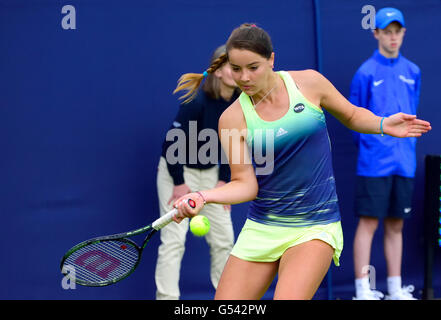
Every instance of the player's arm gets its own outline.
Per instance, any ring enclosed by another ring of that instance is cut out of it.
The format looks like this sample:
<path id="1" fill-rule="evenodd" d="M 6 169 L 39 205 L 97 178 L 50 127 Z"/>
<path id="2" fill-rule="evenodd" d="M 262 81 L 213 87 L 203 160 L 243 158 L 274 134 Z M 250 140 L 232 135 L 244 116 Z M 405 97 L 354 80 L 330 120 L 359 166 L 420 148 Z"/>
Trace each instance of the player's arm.
<path id="1" fill-rule="evenodd" d="M 320 105 L 340 121 L 344 125 L 350 129 L 361 133 L 374 134 L 381 133 L 381 126 L 384 134 L 398 137 L 418 137 L 431 129 L 429 122 L 417 119 L 415 115 L 411 115 L 400 113 L 395 114 L 385 118 L 377 116 L 365 108 L 356 106 L 351 103 L 332 85 L 332 83 L 319 73 L 312 70 L 308 70 L 310 81 L 307 82 L 309 86 L 313 86 L 314 90 L 317 94 Z"/>
<path id="2" fill-rule="evenodd" d="M 348 99 L 352 104 L 359 107 L 363 107 L 369 109 L 369 95 L 368 93 L 370 89 L 369 82 L 369 75 L 365 74 L 360 68 L 355 74 L 351 82 L 350 89 L 350 93 Z M 360 141 L 360 133 L 352 130 L 352 136 L 355 144 L 358 148 Z"/>
<path id="3" fill-rule="evenodd" d="M 219 135 L 222 147 L 228 159 L 231 173 L 231 181 L 218 188 L 204 191 L 203 194 L 208 202 L 224 204 L 233 204 L 240 203 L 252 200 L 256 197 L 258 189 L 256 177 L 249 154 L 248 147 L 246 143 L 246 124 L 239 102 L 237 101 L 222 114 L 219 120 Z"/>
<path id="4" fill-rule="evenodd" d="M 246 141 L 246 123 L 238 101 L 236 101 L 223 113 L 219 120 L 219 135 L 222 146 L 228 159 L 231 173 L 231 178 L 229 182 L 219 187 L 207 190 L 203 190 L 198 193 L 191 193 L 177 200 L 174 204 L 178 206 L 178 215 L 173 219 L 179 223 L 184 217 L 191 217 L 198 213 L 203 206 L 203 202 L 223 204 L 236 204 L 252 200 L 257 196 L 258 186 L 253 166 L 250 158 Z M 187 197 L 196 200 L 196 208 L 192 209 L 186 205 Z"/>

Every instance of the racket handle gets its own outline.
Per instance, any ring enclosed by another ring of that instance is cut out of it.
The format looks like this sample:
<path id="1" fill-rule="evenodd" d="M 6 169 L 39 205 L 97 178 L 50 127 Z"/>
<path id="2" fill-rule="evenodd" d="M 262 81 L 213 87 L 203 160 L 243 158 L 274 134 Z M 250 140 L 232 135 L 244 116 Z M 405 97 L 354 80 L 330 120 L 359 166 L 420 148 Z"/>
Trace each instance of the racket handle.
<path id="1" fill-rule="evenodd" d="M 177 209 L 174 209 L 159 218 L 152 223 L 152 228 L 158 230 L 164 227 L 170 223 L 173 219 L 173 216 L 177 213 Z"/>
<path id="2" fill-rule="evenodd" d="M 175 207 L 174 209 L 170 211 L 161 217 L 156 220 L 152 223 L 152 228 L 156 229 L 154 230 L 159 230 L 166 226 L 167 225 L 172 221 L 175 214 L 177 213 L 177 209 Z M 194 200 L 190 199 L 188 199 L 188 203 L 190 207 L 195 208 L 196 205 Z"/>

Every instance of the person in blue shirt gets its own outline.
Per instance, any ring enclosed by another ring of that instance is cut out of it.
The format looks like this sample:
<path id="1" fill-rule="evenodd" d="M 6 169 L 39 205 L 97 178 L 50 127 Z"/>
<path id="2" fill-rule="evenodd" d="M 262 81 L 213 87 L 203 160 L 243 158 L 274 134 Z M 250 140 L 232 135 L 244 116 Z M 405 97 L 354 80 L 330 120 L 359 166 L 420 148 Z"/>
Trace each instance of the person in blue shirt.
<path id="1" fill-rule="evenodd" d="M 401 287 L 401 269 L 403 244 L 402 233 L 404 219 L 410 217 L 412 213 L 411 205 L 416 164 L 415 146 L 416 138 L 398 138 L 390 136 L 373 135 L 354 133 L 355 140 L 358 147 L 357 180 L 355 203 L 355 210 L 359 220 L 354 240 L 354 264 L 356 295 L 353 299 L 366 300 L 377 300 L 385 297 L 381 292 L 370 289 L 367 273 L 370 265 L 370 256 L 372 240 L 381 218 L 384 223 L 384 249 L 387 266 L 388 299 L 397 300 L 414 299 L 412 295 L 413 286 Z M 406 30 L 403 14 L 395 8 L 383 8 L 376 13 L 376 28 L 372 33 L 378 41 L 378 48 L 370 58 L 362 64 L 352 79 L 349 101 L 356 105 L 365 108 L 380 116 L 386 117 L 399 112 L 416 115 L 418 106 L 420 91 L 420 68 L 400 54 L 400 50 Z"/>

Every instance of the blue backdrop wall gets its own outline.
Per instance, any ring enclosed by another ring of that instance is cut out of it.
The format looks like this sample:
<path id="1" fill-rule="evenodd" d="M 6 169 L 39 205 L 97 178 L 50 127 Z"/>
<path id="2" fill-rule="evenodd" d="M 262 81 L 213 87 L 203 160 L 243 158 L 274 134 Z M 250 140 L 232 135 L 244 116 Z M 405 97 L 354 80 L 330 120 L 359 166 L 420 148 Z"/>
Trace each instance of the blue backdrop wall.
<path id="1" fill-rule="evenodd" d="M 63 290 L 59 264 L 62 254 L 75 243 L 94 236 L 115 233 L 136 228 L 157 217 L 156 173 L 162 141 L 178 107 L 177 97 L 171 94 L 180 75 L 186 72 L 201 72 L 206 68 L 212 50 L 226 41 L 231 30 L 244 22 L 255 22 L 267 30 L 272 37 L 276 56 L 276 69 L 290 70 L 312 68 L 317 69 L 321 61 L 321 71 L 344 95 L 348 95 L 351 78 L 360 64 L 370 56 L 376 47 L 372 33 L 361 26 L 363 1 L 317 1 L 303 0 L 292 1 L 228 0 L 69 0 L 0 0 L 0 160 L 1 272 L 4 276 L 0 292 L 0 299 L 155 299 L 154 271 L 159 237 L 152 238 L 148 259 L 144 260 L 136 273 L 116 285 L 104 288 L 86 288 L 77 286 L 75 290 Z M 438 76 L 441 72 L 439 61 L 441 49 L 441 4 L 438 0 L 370 1 L 377 8 L 395 6 L 402 10 L 408 24 L 402 54 L 422 67 L 422 88 L 419 116 L 432 122 L 433 130 L 418 141 L 418 164 L 413 216 L 405 223 L 403 267 L 404 282 L 414 284 L 419 292 L 423 286 L 424 257 L 423 250 L 424 154 L 441 154 L 440 133 L 441 114 L 437 109 Z M 317 293 L 316 299 L 327 299 L 331 288 L 333 298 L 350 299 L 353 293 L 352 241 L 357 221 L 353 215 L 356 152 L 349 130 L 327 114 L 328 125 L 333 147 L 334 167 L 342 213 L 345 245 L 339 268 L 333 267 Z M 214 292 L 209 280 L 209 257 L 207 243 L 189 234 L 182 267 L 181 288 L 183 299 L 212 299 Z M 376 268 L 377 288 L 385 290 L 386 269 L 382 246 L 382 228 L 375 236 L 371 264 Z M 76 29 L 64 30 L 62 7 L 72 5 L 76 12 Z M 233 220 L 236 236 L 245 220 L 247 204 L 233 206 Z M 438 252 L 435 262 L 435 294 L 440 295 L 441 283 L 440 260 Z M 316 29 L 314 9 L 318 9 L 320 26 Z M 273 285 L 264 298 L 272 298 Z M 322 41 L 317 45 L 316 30 Z M 321 60 L 317 53 L 321 45 Z"/>

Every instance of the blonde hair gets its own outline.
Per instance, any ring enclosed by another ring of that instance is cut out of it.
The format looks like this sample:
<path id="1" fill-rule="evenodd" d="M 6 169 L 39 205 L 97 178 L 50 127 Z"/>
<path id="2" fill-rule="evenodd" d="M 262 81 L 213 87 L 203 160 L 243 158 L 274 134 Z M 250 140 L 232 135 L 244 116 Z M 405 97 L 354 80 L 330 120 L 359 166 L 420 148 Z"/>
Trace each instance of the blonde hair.
<path id="1" fill-rule="evenodd" d="M 184 74 L 179 78 L 177 86 L 173 92 L 174 94 L 183 90 L 187 92 L 178 99 L 185 99 L 182 103 L 188 103 L 192 101 L 196 96 L 199 88 L 206 75 L 207 78 L 203 88 L 208 94 L 214 98 L 219 98 L 219 80 L 215 77 L 212 74 L 221 67 L 227 62 L 226 46 L 222 45 L 216 49 L 212 57 L 210 66 L 206 70 L 203 74 L 195 73 L 188 73 Z"/>

